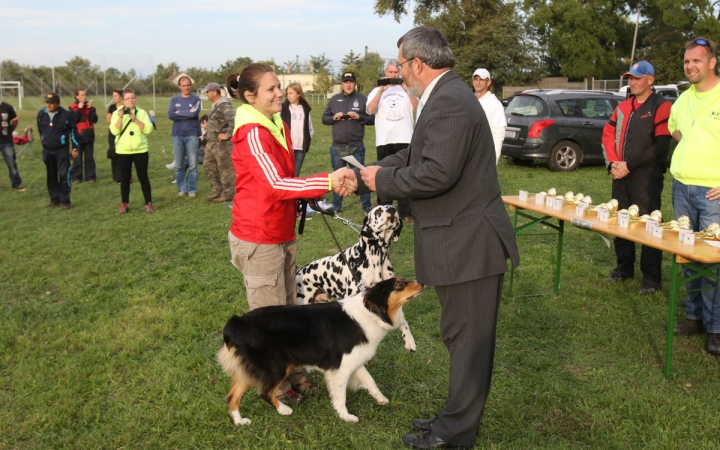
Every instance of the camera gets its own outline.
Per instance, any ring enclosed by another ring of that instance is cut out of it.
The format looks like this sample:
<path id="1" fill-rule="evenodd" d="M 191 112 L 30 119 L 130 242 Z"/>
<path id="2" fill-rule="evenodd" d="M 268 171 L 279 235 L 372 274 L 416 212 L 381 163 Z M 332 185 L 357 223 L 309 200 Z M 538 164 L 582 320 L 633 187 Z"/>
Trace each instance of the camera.
<path id="1" fill-rule="evenodd" d="M 377 86 L 396 85 L 400 85 L 404 82 L 402 78 L 382 78 L 384 79 L 379 79 L 377 82 Z"/>
<path id="2" fill-rule="evenodd" d="M 131 113 L 131 109 L 127 107 L 124 107 L 122 108 L 123 114 L 129 114 Z"/>

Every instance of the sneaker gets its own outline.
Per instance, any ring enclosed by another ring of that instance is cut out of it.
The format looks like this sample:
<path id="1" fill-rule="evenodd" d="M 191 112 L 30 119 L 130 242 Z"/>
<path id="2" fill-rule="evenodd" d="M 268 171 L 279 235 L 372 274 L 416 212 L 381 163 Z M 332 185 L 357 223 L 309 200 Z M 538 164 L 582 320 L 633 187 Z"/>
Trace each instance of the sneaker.
<path id="1" fill-rule="evenodd" d="M 693 335 L 705 333 L 705 328 L 702 320 L 685 319 L 685 321 L 680 324 L 674 325 L 674 334 L 679 335 Z"/>
<path id="2" fill-rule="evenodd" d="M 310 380 L 305 380 L 305 381 L 292 386 L 292 390 L 305 393 L 314 393 L 319 391 L 319 387 L 315 384 L 309 381 Z"/>
<path id="3" fill-rule="evenodd" d="M 176 181 L 175 179 L 171 181 L 171 184 L 177 184 L 177 179 Z"/>
<path id="4" fill-rule="evenodd" d="M 296 392 L 292 389 L 277 397 L 279 401 L 285 404 L 294 403 L 302 403 L 305 397 L 298 392 Z"/>
<path id="5" fill-rule="evenodd" d="M 195 198 L 196 196 L 196 194 L 191 192 L 192 193 L 188 193 L 188 197 L 191 198 Z"/>
<path id="6" fill-rule="evenodd" d="M 221 197 L 222 193 L 212 193 L 206 197 L 205 196 L 205 200 L 210 201 L 212 201 L 220 197 Z"/>
<path id="7" fill-rule="evenodd" d="M 706 351 L 711 354 L 716 355 L 720 355 L 720 333 L 708 333 L 707 336 Z"/>
<path id="8" fill-rule="evenodd" d="M 323 209 L 327 209 L 333 206 L 332 204 L 325 201 L 326 200 L 322 200 L 317 204 Z M 339 209 L 338 210 L 339 212 Z"/>
<path id="9" fill-rule="evenodd" d="M 179 196 L 181 197 L 186 195 L 186 193 L 184 192 L 179 192 L 178 195 Z"/>
<path id="10" fill-rule="evenodd" d="M 121 203 L 120 207 L 119 214 L 126 214 L 129 209 L 129 204 L 127 203 Z"/>
<path id="11" fill-rule="evenodd" d="M 18 192 L 25 192 L 26 190 L 27 189 L 23 186 L 13 187 L 13 191 Z"/>
<path id="12" fill-rule="evenodd" d="M 46 209 L 48 207 L 53 207 L 60 206 L 60 202 L 56 202 L 52 201 L 45 205 Z"/>
<path id="13" fill-rule="evenodd" d="M 173 160 L 173 162 L 169 164 L 166 164 L 166 168 L 172 170 L 176 169 L 175 168 L 175 164 Z"/>
<path id="14" fill-rule="evenodd" d="M 70 207 L 70 202 L 62 202 L 60 208 L 60 210 L 69 210 L 71 206 Z"/>
<path id="15" fill-rule="evenodd" d="M 152 203 L 147 203 L 146 206 L 146 212 L 149 213 L 153 213 L 154 211 L 154 207 L 153 209 Z"/>

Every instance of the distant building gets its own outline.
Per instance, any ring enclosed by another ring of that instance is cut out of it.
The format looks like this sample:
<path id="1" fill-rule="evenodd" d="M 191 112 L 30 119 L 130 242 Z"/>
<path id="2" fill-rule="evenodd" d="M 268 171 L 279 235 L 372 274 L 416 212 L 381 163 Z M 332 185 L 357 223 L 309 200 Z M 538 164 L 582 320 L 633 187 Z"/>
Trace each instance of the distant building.
<path id="1" fill-rule="evenodd" d="M 277 74 L 280 81 L 281 86 L 281 90 L 285 91 L 288 85 L 295 83 L 299 83 L 305 93 L 312 93 L 314 89 L 314 86 L 316 74 L 309 72 L 304 73 L 291 73 Z"/>
<path id="2" fill-rule="evenodd" d="M 173 73 L 170 77 L 168 77 L 166 81 L 173 84 L 177 86 L 179 86 L 179 79 L 183 77 L 188 77 L 193 85 L 194 83 L 195 85 L 195 80 L 186 73 L 181 71 Z"/>

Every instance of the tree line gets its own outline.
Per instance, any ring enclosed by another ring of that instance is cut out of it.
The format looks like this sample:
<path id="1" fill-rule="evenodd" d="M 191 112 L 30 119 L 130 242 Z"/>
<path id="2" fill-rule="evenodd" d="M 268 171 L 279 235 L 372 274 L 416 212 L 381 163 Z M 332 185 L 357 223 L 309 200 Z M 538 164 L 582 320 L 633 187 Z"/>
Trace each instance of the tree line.
<path id="1" fill-rule="evenodd" d="M 573 80 L 588 78 L 617 79 L 628 70 L 632 62 L 644 59 L 654 64 L 657 83 L 670 83 L 685 79 L 682 60 L 685 42 L 700 35 L 717 41 L 720 37 L 719 2 L 715 0 L 474 0 L 415 0 L 415 25 L 437 27 L 445 33 L 457 58 L 456 73 L 469 82 L 475 68 L 484 67 L 490 71 L 496 85 L 527 85 L 545 76 L 563 76 Z M 393 15 L 397 21 L 408 12 L 409 0 L 376 0 L 375 10 L 378 15 Z M 640 17 L 634 61 L 630 61 L 638 9 Z"/>

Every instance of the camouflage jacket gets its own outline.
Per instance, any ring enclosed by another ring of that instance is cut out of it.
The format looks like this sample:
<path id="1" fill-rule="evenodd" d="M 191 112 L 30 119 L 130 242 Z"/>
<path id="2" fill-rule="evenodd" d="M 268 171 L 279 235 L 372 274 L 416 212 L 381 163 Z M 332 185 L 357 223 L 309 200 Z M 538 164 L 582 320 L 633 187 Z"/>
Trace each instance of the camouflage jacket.
<path id="1" fill-rule="evenodd" d="M 222 96 L 217 102 L 212 105 L 208 118 L 206 138 L 208 142 L 219 142 L 218 138 L 218 134 L 223 133 L 227 133 L 226 142 L 232 137 L 232 135 L 234 128 L 235 112 L 230 102 Z"/>

